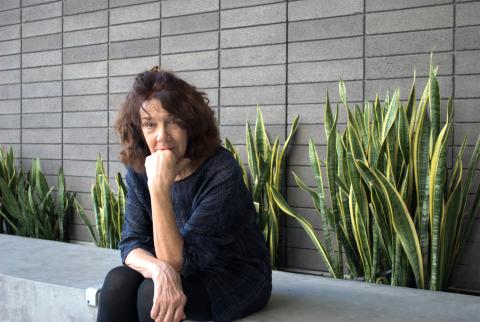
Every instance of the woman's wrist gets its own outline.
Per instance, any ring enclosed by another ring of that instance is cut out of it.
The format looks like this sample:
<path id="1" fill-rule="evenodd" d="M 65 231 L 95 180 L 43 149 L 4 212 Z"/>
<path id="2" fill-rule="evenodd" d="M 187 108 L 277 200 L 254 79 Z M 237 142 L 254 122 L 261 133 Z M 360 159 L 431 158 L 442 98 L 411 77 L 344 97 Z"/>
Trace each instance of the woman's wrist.
<path id="1" fill-rule="evenodd" d="M 164 184 L 152 184 L 148 186 L 148 187 L 151 199 L 162 198 L 166 198 L 170 199 L 171 197 L 171 191 L 172 185 Z"/>

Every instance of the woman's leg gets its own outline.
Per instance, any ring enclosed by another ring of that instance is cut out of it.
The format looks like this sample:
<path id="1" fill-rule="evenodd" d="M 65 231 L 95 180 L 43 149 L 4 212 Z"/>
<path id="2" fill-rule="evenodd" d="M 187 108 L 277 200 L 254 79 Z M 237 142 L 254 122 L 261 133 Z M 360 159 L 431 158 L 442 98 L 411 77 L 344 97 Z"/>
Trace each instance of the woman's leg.
<path id="1" fill-rule="evenodd" d="M 143 276 L 134 270 L 126 266 L 121 266 L 113 269 L 107 274 L 101 291 L 97 318 L 97 322 L 131 322 L 138 321 L 138 317 L 136 304 L 137 300 L 137 289 L 144 279 Z"/>
<path id="2" fill-rule="evenodd" d="M 200 278 L 194 276 L 186 278 L 182 277 L 182 288 L 187 298 L 187 302 L 185 306 L 185 312 L 187 319 L 197 321 L 207 321 L 211 320 L 211 314 L 210 303 L 208 298 L 208 294 Z M 140 322 L 149 322 L 153 321 L 150 316 L 150 312 L 153 304 L 153 294 L 154 288 L 152 279 L 145 279 L 141 284 L 138 290 L 137 302 L 137 306 Z"/>

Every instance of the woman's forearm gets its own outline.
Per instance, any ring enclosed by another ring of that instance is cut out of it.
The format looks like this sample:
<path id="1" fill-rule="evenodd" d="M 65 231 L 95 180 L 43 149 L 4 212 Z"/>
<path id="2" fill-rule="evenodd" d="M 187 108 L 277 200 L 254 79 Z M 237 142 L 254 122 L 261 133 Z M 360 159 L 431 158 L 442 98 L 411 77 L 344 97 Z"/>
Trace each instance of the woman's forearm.
<path id="1" fill-rule="evenodd" d="M 154 245 L 157 259 L 165 262 L 172 266 L 177 272 L 181 272 L 183 265 L 183 238 L 177 228 L 170 194 L 170 192 L 162 191 L 151 191 L 151 200 L 153 225 Z"/>
<path id="2" fill-rule="evenodd" d="M 158 273 L 165 264 L 160 261 L 153 255 L 149 252 L 145 250 L 140 248 L 136 248 L 131 251 L 127 256 L 125 260 L 125 264 L 131 268 L 142 274 L 144 278 L 151 278 Z"/>

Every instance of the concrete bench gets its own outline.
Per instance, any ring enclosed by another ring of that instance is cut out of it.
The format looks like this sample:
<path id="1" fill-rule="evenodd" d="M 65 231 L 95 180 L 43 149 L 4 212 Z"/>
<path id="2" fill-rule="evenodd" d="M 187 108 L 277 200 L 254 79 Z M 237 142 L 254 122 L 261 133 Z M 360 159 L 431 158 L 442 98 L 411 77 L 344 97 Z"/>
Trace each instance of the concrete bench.
<path id="1" fill-rule="evenodd" d="M 111 268 L 121 264 L 118 251 L 104 249 L 83 245 L 63 243 L 4 235 L 0 235 L 0 321 L 9 322 L 37 321 L 44 322 L 93 322 L 96 318 L 95 296 L 89 298 L 93 306 L 86 303 L 86 292 L 89 287 L 93 295 L 100 289 L 106 272 Z M 260 312 L 245 318 L 243 322 L 278 321 L 390 321 L 433 321 L 437 322 L 448 321 L 467 322 L 480 321 L 480 297 L 457 294 L 369 284 L 362 282 L 338 280 L 323 277 L 275 271 L 273 275 L 273 291 L 271 300 L 265 309 Z"/>

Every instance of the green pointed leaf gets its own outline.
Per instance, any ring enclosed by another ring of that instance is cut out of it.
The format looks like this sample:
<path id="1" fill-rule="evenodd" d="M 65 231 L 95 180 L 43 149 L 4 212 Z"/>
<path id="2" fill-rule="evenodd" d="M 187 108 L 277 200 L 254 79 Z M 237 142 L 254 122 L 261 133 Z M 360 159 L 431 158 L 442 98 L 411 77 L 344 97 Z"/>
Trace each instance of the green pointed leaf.
<path id="1" fill-rule="evenodd" d="M 326 265 L 329 272 L 334 278 L 338 278 L 341 276 L 337 276 L 334 269 L 334 265 L 326 250 L 324 246 L 320 240 L 315 233 L 315 231 L 310 223 L 299 215 L 298 213 L 291 208 L 277 189 L 273 188 L 272 189 L 273 198 L 282 211 L 288 215 L 294 218 L 302 227 L 316 248 L 319 252 Z"/>
<path id="2" fill-rule="evenodd" d="M 345 82 L 344 84 L 343 80 L 340 80 L 339 83 L 339 95 L 341 100 L 348 109 L 347 97 L 346 92 Z"/>
<path id="3" fill-rule="evenodd" d="M 355 163 L 366 181 L 373 185 L 376 190 L 382 195 L 384 202 L 390 214 L 390 218 L 396 233 L 407 256 L 415 277 L 417 287 L 424 288 L 425 282 L 423 267 L 422 262 L 423 262 L 420 245 L 414 225 L 407 207 L 403 201 L 400 194 L 386 177 L 376 169 L 369 168 L 367 164 L 360 161 Z"/>
<path id="4" fill-rule="evenodd" d="M 433 61 L 433 52 L 431 55 L 430 63 L 429 84 L 430 82 L 429 90 L 430 116 L 431 122 L 430 120 L 431 126 L 431 138 L 432 146 L 437 140 L 440 130 L 440 103 L 439 86 L 438 81 L 436 77 L 436 73 L 434 69 L 432 59 Z"/>

